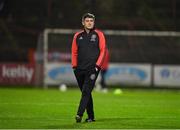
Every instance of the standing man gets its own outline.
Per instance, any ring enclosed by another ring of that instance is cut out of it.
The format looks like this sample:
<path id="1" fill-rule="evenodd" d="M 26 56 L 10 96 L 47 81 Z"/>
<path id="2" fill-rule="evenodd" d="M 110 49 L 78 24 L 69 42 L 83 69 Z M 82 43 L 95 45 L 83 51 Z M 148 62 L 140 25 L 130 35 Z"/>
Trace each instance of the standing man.
<path id="1" fill-rule="evenodd" d="M 106 52 L 104 60 L 102 66 L 100 74 L 101 76 L 101 81 L 100 82 L 101 86 L 101 90 L 103 93 L 107 93 L 108 91 L 106 83 L 106 75 L 108 70 L 109 64 L 109 52 L 107 48 L 106 51 Z"/>
<path id="2" fill-rule="evenodd" d="M 83 15 L 82 20 L 82 24 L 84 28 L 84 30 L 77 32 L 74 36 L 72 44 L 72 67 L 74 71 L 74 73 L 78 83 L 78 85 L 81 91 L 81 97 L 76 117 L 75 116 L 76 122 L 81 122 L 85 110 L 87 111 L 88 117 L 88 118 L 84 121 L 89 122 L 95 121 L 93 105 L 93 99 L 91 93 L 94 87 L 95 83 L 96 80 L 100 70 L 105 56 L 106 50 L 106 43 L 105 38 L 103 33 L 95 28 L 95 17 L 93 14 L 87 13 Z"/>

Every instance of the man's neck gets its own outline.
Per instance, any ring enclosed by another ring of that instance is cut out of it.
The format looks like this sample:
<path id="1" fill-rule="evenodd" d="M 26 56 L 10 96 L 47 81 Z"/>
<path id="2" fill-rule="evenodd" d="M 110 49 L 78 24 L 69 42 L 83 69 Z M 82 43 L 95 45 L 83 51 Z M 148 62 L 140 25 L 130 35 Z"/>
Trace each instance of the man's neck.
<path id="1" fill-rule="evenodd" d="M 94 31 L 95 27 L 94 27 L 91 29 L 84 28 L 84 29 L 88 35 L 93 29 Z"/>
<path id="2" fill-rule="evenodd" d="M 90 29 L 85 28 L 86 33 L 88 34 L 90 31 Z"/>

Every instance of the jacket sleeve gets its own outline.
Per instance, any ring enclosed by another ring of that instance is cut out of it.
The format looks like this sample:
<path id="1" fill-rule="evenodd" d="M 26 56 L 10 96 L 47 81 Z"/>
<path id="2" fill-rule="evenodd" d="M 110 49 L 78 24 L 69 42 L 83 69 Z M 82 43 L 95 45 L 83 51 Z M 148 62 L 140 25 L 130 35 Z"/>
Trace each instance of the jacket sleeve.
<path id="1" fill-rule="evenodd" d="M 77 35 L 78 34 L 75 34 L 72 42 L 71 55 L 71 60 L 72 68 L 73 68 L 77 67 L 77 63 L 78 49 L 76 41 Z"/>
<path id="2" fill-rule="evenodd" d="M 106 51 L 106 41 L 104 35 L 101 31 L 97 31 L 99 38 L 99 44 L 100 54 L 96 63 L 97 66 L 101 68 L 102 68 L 102 66 L 104 59 Z"/>

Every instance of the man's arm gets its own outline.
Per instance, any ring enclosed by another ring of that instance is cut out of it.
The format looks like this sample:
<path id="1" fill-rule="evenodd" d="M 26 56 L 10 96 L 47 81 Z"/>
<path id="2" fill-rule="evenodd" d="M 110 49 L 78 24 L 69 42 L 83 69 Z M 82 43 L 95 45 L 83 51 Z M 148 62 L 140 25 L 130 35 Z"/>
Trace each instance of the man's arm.
<path id="1" fill-rule="evenodd" d="M 72 59 L 71 60 L 72 68 L 76 68 L 77 66 L 77 59 L 78 53 L 78 49 L 77 45 L 76 40 L 78 34 L 77 32 L 74 36 L 72 44 L 71 53 L 71 57 Z"/>
<path id="2" fill-rule="evenodd" d="M 101 31 L 96 30 L 97 34 L 98 32 L 99 40 L 99 44 L 100 54 L 96 63 L 96 66 L 102 68 L 102 66 L 104 59 L 106 51 L 106 41 L 104 35 Z"/>

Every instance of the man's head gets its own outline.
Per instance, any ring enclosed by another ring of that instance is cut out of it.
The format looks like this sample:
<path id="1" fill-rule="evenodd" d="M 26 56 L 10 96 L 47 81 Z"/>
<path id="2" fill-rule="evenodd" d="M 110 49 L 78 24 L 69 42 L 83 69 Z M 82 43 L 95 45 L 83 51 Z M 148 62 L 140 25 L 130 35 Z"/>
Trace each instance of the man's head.
<path id="1" fill-rule="evenodd" d="M 95 16 L 94 15 L 90 13 L 87 13 L 83 15 L 82 18 L 82 24 L 84 27 L 84 28 L 89 30 L 94 28 L 95 22 Z"/>

